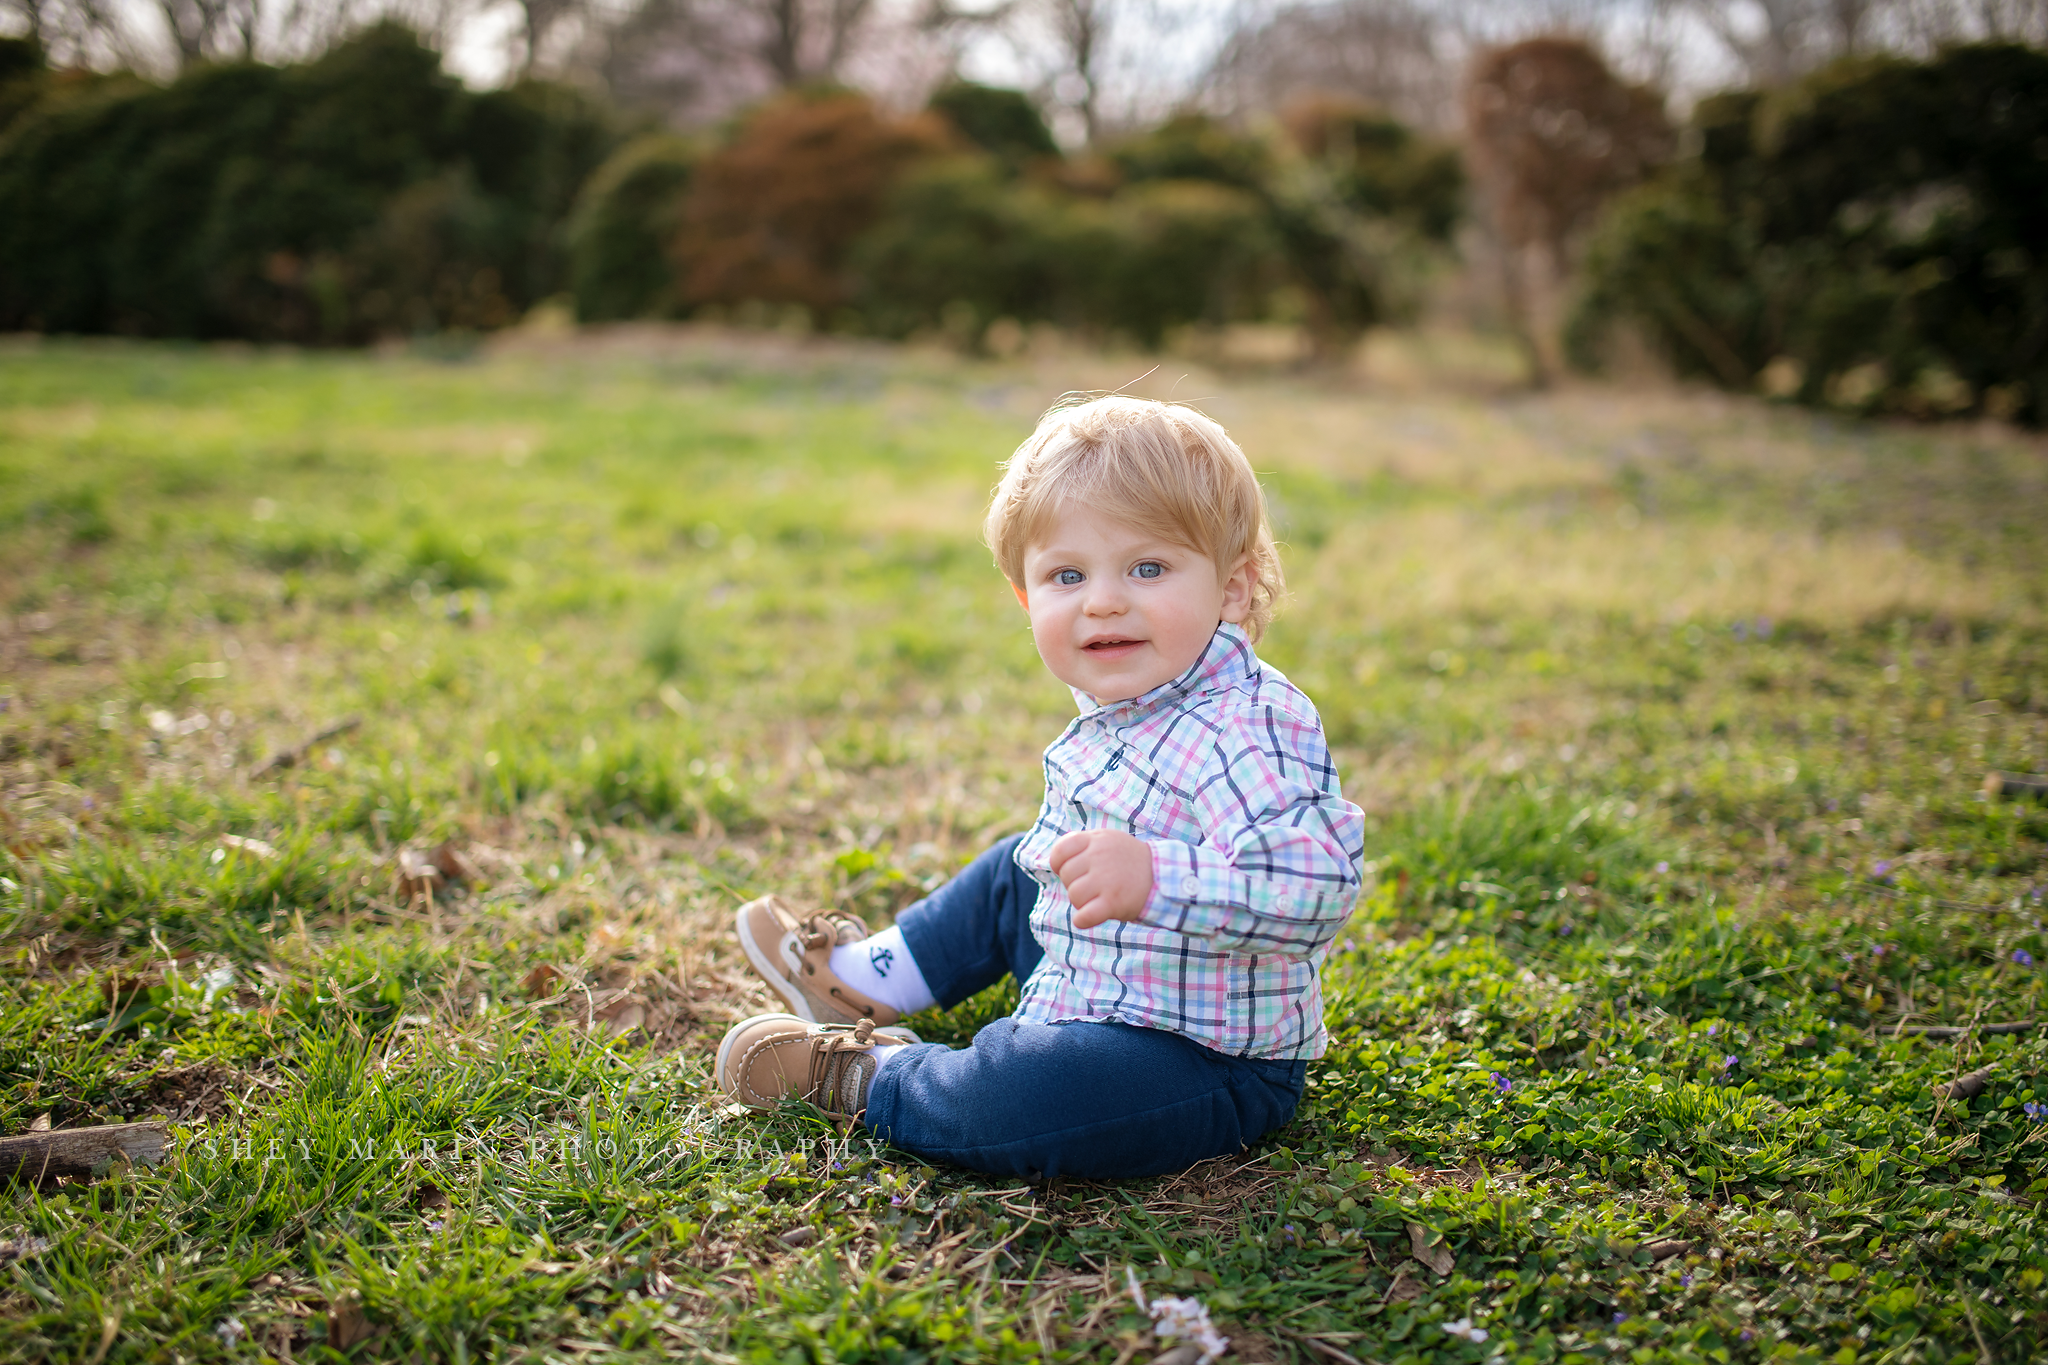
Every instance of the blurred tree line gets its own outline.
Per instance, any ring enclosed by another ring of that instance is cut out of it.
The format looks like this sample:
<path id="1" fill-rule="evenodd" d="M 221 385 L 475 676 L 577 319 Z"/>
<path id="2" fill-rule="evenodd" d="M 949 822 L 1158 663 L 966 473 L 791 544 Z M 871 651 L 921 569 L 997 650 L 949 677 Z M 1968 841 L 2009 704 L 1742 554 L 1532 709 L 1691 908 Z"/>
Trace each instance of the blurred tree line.
<path id="1" fill-rule="evenodd" d="M 1299 323 L 1320 355 L 1339 355 L 1368 327 L 1413 316 L 1430 280 L 1454 259 L 1486 278 L 1538 384 L 1569 363 L 1597 369 L 1630 337 L 1708 381 L 1860 410 L 2044 417 L 2044 59 L 2034 44 L 2048 36 L 2048 0 L 1769 0 L 1743 25 L 1710 0 L 1615 6 L 1608 0 L 1307 0 L 1239 10 L 1189 88 L 1142 76 L 1172 5 L 1096 0 L 902 0 L 536 0 L 520 0 L 504 88 L 474 92 L 445 74 L 436 53 L 458 0 L 411 0 L 424 30 L 386 22 L 351 30 L 339 0 L 161 0 L 181 68 L 168 82 L 93 69 L 120 40 L 81 0 L 34 0 L 28 39 L 0 39 L 0 327 L 331 343 L 506 323 L 553 298 L 590 320 L 729 315 L 890 337 L 937 333 L 971 349 L 1036 322 L 1157 347 L 1175 327 L 1257 320 Z M 1698 100 L 1683 126 L 1666 113 L 1681 33 L 1714 33 L 1743 89 Z M 1037 54 L 1022 92 L 958 79 L 966 45 L 998 29 Z M 309 56 L 279 65 L 254 61 L 297 33 Z"/>
<path id="2" fill-rule="evenodd" d="M 955 82 L 913 116 L 891 114 L 862 93 L 824 85 L 768 99 L 712 137 L 647 130 L 573 87 L 532 80 L 485 93 L 463 89 L 411 32 L 386 23 L 303 65 L 218 64 L 195 67 L 167 85 L 46 71 L 22 41 L 7 44 L 0 160 L 0 328 L 345 343 L 385 335 L 500 326 L 563 292 L 585 319 L 702 315 L 709 310 L 798 310 L 809 326 L 892 337 L 940 330 L 971 347 L 996 320 L 1044 321 L 1154 347 L 1174 325 L 1283 316 L 1305 321 L 1319 344 L 1334 350 L 1413 303 L 1421 258 L 1445 243 L 1458 216 L 1463 177 L 1456 152 L 1364 104 L 1324 99 L 1293 108 L 1284 131 L 1257 135 L 1193 114 L 1081 155 L 1063 155 L 1031 102 L 1018 93 Z"/>

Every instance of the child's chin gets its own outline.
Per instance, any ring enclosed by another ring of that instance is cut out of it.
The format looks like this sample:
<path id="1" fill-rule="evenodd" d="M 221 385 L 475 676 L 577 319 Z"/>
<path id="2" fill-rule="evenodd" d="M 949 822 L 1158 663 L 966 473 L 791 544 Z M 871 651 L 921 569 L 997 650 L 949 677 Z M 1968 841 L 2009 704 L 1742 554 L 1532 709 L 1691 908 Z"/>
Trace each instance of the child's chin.
<path id="1" fill-rule="evenodd" d="M 1105 670 L 1096 674 L 1090 682 L 1075 684 L 1105 704 L 1129 700 L 1143 695 L 1171 677 L 1156 679 L 1126 671 Z"/>

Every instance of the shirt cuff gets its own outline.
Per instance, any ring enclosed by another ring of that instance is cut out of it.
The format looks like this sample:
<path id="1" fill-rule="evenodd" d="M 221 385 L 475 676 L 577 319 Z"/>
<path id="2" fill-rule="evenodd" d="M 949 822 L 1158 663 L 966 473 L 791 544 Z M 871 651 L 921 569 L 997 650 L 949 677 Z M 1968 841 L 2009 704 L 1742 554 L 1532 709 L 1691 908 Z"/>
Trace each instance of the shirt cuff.
<path id="1" fill-rule="evenodd" d="M 1140 916 L 1141 923 L 1176 932 L 1184 932 L 1201 899 L 1203 881 L 1196 866 L 1193 846 L 1176 840 L 1150 840 L 1148 844 L 1152 861 L 1152 889 Z"/>

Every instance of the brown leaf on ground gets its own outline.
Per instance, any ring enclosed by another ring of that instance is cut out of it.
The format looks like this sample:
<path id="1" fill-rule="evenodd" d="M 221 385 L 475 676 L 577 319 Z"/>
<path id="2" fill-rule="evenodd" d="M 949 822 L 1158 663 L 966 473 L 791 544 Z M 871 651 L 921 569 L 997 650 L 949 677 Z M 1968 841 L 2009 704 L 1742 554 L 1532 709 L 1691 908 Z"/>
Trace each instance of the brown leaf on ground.
<path id="1" fill-rule="evenodd" d="M 594 1031 L 601 1025 L 607 1029 L 612 1037 L 621 1037 L 641 1027 L 647 1018 L 646 1005 L 635 996 L 626 995 L 592 1009 L 585 1028 Z"/>
<path id="2" fill-rule="evenodd" d="M 1661 1261 L 1689 1252 L 1693 1246 L 1692 1241 L 1680 1239 L 1666 1239 L 1649 1243 L 1646 1248 L 1653 1261 Z"/>
<path id="3" fill-rule="evenodd" d="M 815 1229 L 803 1226 L 797 1226 L 778 1234 L 777 1240 L 787 1247 L 799 1248 L 811 1245 L 817 1240 L 817 1233 Z"/>
<path id="4" fill-rule="evenodd" d="M 556 988 L 556 984 L 563 979 L 565 974 L 553 965 L 544 963 L 533 968 L 522 981 L 522 988 L 529 997 L 537 999 L 552 994 Z"/>
<path id="5" fill-rule="evenodd" d="M 1440 1245 L 1433 1247 L 1428 1245 L 1429 1231 L 1419 1224 L 1409 1222 L 1406 1226 L 1414 1258 L 1422 1263 L 1440 1276 L 1449 1276 L 1454 1266 L 1454 1258 L 1446 1246 Z"/>
<path id="6" fill-rule="evenodd" d="M 416 1203 L 422 1211 L 433 1210 L 447 1207 L 450 1203 L 449 1196 L 431 1181 L 421 1182 L 416 1193 Z"/>
<path id="7" fill-rule="evenodd" d="M 1404 1269 L 1397 1273 L 1383 1297 L 1383 1302 L 1408 1302 L 1420 1297 L 1425 1291 L 1425 1284 L 1411 1275 Z"/>
<path id="8" fill-rule="evenodd" d="M 355 1345 L 368 1339 L 375 1331 L 357 1298 L 349 1297 L 330 1302 L 327 1311 L 327 1346 L 338 1351 L 347 1351 Z"/>
<path id="9" fill-rule="evenodd" d="M 45 1112 L 34 1119 L 29 1125 L 27 1131 L 32 1132 L 46 1132 L 51 1130 L 52 1122 L 51 1113 Z"/>
<path id="10" fill-rule="evenodd" d="M 479 881 L 478 869 L 464 851 L 452 839 L 438 844 L 428 856 L 435 869 L 448 885 L 461 885 Z"/>

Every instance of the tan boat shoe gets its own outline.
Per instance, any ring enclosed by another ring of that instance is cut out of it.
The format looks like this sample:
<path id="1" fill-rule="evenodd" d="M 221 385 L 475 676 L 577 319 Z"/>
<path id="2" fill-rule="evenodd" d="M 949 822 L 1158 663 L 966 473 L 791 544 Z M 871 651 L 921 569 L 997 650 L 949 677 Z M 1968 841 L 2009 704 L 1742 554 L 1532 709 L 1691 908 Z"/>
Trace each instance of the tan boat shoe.
<path id="1" fill-rule="evenodd" d="M 866 1108 L 868 1090 L 879 1066 L 869 1047 L 906 1045 L 921 1041 L 909 1029 L 879 1029 L 867 1018 L 850 1025 L 811 1022 L 786 1013 L 769 1013 L 746 1019 L 730 1028 L 717 1053 L 713 1075 L 721 1089 L 735 1101 L 757 1110 L 771 1110 L 787 1099 L 806 1100 L 833 1117 L 858 1119 Z"/>
<path id="2" fill-rule="evenodd" d="M 736 915 L 736 934 L 751 965 L 794 1015 L 806 1021 L 850 1025 L 866 1017 L 881 1026 L 895 1025 L 901 1017 L 897 1010 L 848 986 L 830 970 L 832 948 L 868 937 L 868 929 L 859 919 L 843 914 L 802 914 L 780 898 L 771 894 L 742 905 Z"/>

